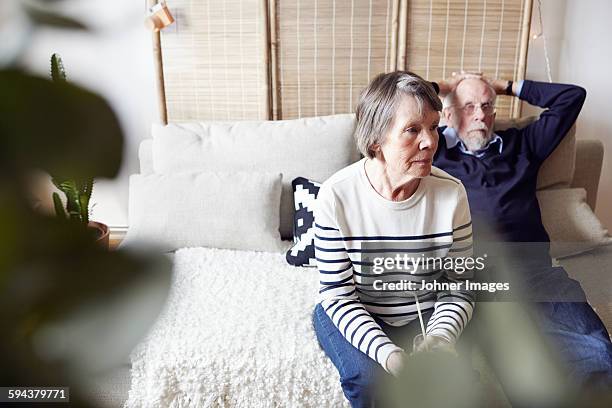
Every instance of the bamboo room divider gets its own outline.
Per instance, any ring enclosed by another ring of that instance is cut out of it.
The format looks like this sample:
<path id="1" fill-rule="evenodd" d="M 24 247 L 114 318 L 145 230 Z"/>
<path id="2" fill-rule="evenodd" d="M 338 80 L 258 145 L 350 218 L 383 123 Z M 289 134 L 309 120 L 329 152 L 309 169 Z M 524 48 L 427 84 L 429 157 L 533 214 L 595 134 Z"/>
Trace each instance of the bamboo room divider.
<path id="1" fill-rule="evenodd" d="M 169 121 L 208 120 L 283 119 L 352 112 L 359 93 L 376 74 L 397 69 L 409 69 L 431 80 L 439 80 L 458 70 L 482 71 L 491 76 L 517 80 L 524 79 L 532 0 L 184 0 L 166 0 L 177 22 L 162 32 L 156 57 L 160 81 L 160 103 L 163 122 L 165 112 Z M 498 101 L 498 117 L 518 116 L 521 106 L 512 98 L 500 97 Z"/>

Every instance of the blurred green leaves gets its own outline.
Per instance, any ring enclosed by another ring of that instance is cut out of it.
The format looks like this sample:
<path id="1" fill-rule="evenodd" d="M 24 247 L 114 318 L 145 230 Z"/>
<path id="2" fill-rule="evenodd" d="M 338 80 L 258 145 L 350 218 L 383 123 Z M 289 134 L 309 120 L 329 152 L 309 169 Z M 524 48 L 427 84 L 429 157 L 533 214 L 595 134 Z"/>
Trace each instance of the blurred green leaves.
<path id="1" fill-rule="evenodd" d="M 0 86 L 4 93 L 0 101 L 0 260 L 0 357 L 4 363 L 0 375 L 0 385 L 71 385 L 75 396 L 75 406 L 87 406 L 79 396 L 78 380 L 109 366 L 109 362 L 124 361 L 129 352 L 154 320 L 164 304 L 170 282 L 170 262 L 161 255 L 120 251 L 110 252 L 101 247 L 84 224 L 33 212 L 27 198 L 27 174 L 34 168 L 62 177 L 69 176 L 82 178 L 113 177 L 118 173 L 122 159 L 123 135 L 117 119 L 109 105 L 99 95 L 65 82 L 56 83 L 15 70 L 0 71 Z M 130 312 L 126 307 L 137 308 L 141 313 Z"/>
<path id="2" fill-rule="evenodd" d="M 61 385 L 71 387 L 71 406 L 92 406 L 82 392 L 81 381 L 97 371 L 107 369 L 126 359 L 129 352 L 144 334 L 162 308 L 170 286 L 170 262 L 165 256 L 148 252 L 108 251 L 101 247 L 83 224 L 58 217 L 43 215 L 32 210 L 29 199 L 29 174 L 34 170 L 41 170 L 60 179 L 114 178 L 121 167 L 124 141 L 120 124 L 109 104 L 97 94 L 64 81 L 54 82 L 14 68 L 0 71 L 0 209 L 0 358 L 2 362 L 0 386 Z M 29 5 L 27 11 L 36 23 L 74 29 L 85 29 L 81 23 Z"/>
<path id="3" fill-rule="evenodd" d="M 469 362 L 446 352 L 420 352 L 407 357 L 403 369 L 398 378 L 386 378 L 381 394 L 384 399 L 381 406 L 389 408 L 402 408 L 408 406 L 407 401 L 412 401 L 417 406 L 423 408 L 438 408 L 443 407 L 466 408 L 474 408 L 480 406 L 480 400 L 481 396 L 478 387 L 478 380 Z"/>
<path id="4" fill-rule="evenodd" d="M 41 8 L 30 6 L 26 6 L 26 10 L 30 18 L 36 23 L 42 25 L 46 25 L 59 28 L 64 28 L 84 30 L 88 28 L 78 21 L 69 17 L 58 14 Z"/>
<path id="5" fill-rule="evenodd" d="M 44 169 L 60 178 L 83 177 L 115 177 L 119 171 L 123 146 L 123 138 L 119 122 L 109 105 L 98 95 L 69 83 L 63 82 L 56 83 L 15 70 L 0 71 L 0 88 L 3 96 L 0 100 L 0 134 L 2 138 L 0 154 L 0 170 L 38 168 Z"/>
<path id="6" fill-rule="evenodd" d="M 48 0 L 42 1 L 27 0 L 22 2 L 23 7 L 31 20 L 37 25 L 49 26 L 59 28 L 77 30 L 88 30 L 87 26 L 77 20 L 54 11 L 53 8 L 49 7 L 49 3 L 57 3 L 61 1 L 52 1 Z"/>

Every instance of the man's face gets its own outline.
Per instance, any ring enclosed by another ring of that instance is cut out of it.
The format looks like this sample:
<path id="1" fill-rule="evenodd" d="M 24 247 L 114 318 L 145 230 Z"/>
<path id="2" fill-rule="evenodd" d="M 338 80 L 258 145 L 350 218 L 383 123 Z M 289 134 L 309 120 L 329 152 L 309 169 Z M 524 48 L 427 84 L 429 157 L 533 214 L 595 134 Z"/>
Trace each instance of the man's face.
<path id="1" fill-rule="evenodd" d="M 456 130 L 460 138 L 470 151 L 476 151 L 485 147 L 492 137 L 495 114 L 494 110 L 495 96 L 492 89 L 483 81 L 479 79 L 465 79 L 459 83 L 455 91 L 455 98 L 453 106 L 446 108 L 445 113 L 447 123 Z"/>

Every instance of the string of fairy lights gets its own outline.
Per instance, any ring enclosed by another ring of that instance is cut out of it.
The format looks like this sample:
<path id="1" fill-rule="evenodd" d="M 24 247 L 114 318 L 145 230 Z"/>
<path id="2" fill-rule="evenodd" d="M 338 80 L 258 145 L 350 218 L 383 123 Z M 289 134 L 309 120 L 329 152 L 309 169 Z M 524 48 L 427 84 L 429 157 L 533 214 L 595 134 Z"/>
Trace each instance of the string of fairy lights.
<path id="1" fill-rule="evenodd" d="M 547 77 L 549 82 L 552 82 L 552 78 L 550 62 L 549 55 L 548 51 L 547 38 L 544 32 L 542 16 L 542 0 L 537 0 L 537 9 L 538 13 L 539 29 L 538 33 L 533 35 L 531 39 L 536 40 L 542 38 L 543 43 L 544 55 L 546 66 L 546 71 Z"/>

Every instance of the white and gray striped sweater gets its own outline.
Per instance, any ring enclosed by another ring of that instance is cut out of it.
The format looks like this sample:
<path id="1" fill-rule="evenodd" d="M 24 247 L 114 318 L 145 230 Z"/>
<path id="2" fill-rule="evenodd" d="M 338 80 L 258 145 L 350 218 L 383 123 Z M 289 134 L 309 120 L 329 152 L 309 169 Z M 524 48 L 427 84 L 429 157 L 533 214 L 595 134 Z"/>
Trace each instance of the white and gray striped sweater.
<path id="1" fill-rule="evenodd" d="M 387 200 L 379 195 L 370 184 L 364 169 L 365 158 L 335 174 L 323 184 L 318 194 L 315 212 L 315 251 L 320 277 L 320 303 L 328 315 L 348 341 L 387 369 L 386 360 L 391 352 L 402 349 L 391 341 L 372 317 L 373 315 L 394 326 L 403 326 L 418 317 L 415 296 L 417 295 L 422 312 L 434 310 L 427 324 L 426 333 L 441 336 L 454 343 L 471 317 L 474 304 L 470 292 L 436 292 L 415 290 L 387 291 L 375 290 L 372 284 L 376 278 L 386 282 L 413 281 L 418 289 L 423 281 L 458 281 L 448 270 L 421 266 L 408 272 L 402 270 L 378 275 L 372 274 L 372 254 L 392 256 L 401 252 L 413 257 L 468 257 L 472 255 L 472 226 L 467 196 L 463 185 L 456 179 L 434 166 L 430 175 L 422 179 L 415 193 L 405 201 L 396 202 Z"/>

